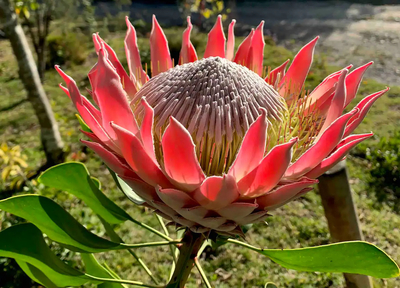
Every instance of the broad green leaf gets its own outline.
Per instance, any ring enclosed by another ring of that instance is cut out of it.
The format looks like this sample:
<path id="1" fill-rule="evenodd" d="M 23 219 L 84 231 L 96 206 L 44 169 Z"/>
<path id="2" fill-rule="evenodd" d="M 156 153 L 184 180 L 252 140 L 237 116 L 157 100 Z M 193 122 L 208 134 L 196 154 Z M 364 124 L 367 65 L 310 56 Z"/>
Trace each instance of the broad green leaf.
<path id="1" fill-rule="evenodd" d="M 13 197 L 0 201 L 0 209 L 6 211 L 31 222 L 50 238 L 55 241 L 62 244 L 72 250 L 82 252 L 87 252 L 91 253 L 107 251 L 115 249 L 124 249 L 117 243 L 101 238 L 90 232 L 76 220 L 66 211 L 54 201 L 46 197 L 38 195 L 22 195 Z"/>
<path id="2" fill-rule="evenodd" d="M 47 288 L 58 288 L 58 286 L 51 281 L 43 272 L 34 266 L 26 262 L 16 259 L 16 261 L 20 267 L 31 279 Z"/>
<path id="3" fill-rule="evenodd" d="M 374 245 L 366 242 L 358 241 L 348 242 L 337 243 L 315 247 L 289 250 L 265 250 L 261 252 L 275 262 L 287 268 L 303 271 L 334 272 L 338 272 L 360 274 L 372 276 L 378 278 L 389 278 L 399 276 L 399 268 L 395 262 L 383 251 Z"/>
<path id="4" fill-rule="evenodd" d="M 374 245 L 363 241 L 342 242 L 314 247 L 294 249 L 261 249 L 233 239 L 229 239 L 228 242 L 239 244 L 266 256 L 278 264 L 286 268 L 300 271 L 319 272 L 335 272 L 359 274 L 366 275 L 378 278 L 390 278 L 399 276 L 400 272 L 399 268 L 395 262 L 383 251 Z"/>
<path id="5" fill-rule="evenodd" d="M 75 162 L 68 162 L 52 167 L 44 172 L 39 178 L 39 182 L 43 183 L 44 185 L 69 192 L 82 200 L 96 213 L 109 223 L 116 224 L 123 222 L 127 220 L 131 220 L 131 218 L 127 213 L 108 198 L 100 191 L 97 181 L 91 178 L 88 171 L 83 163 Z"/>
<path id="6" fill-rule="evenodd" d="M 89 282 L 94 282 L 90 278 L 81 272 L 74 269 L 63 262 L 52 252 L 45 242 L 41 231 L 31 223 L 27 223 L 12 226 L 0 232 L 0 257 L 14 258 L 25 270 L 29 268 L 28 276 L 33 275 L 34 280 L 45 281 L 42 275 L 52 283 L 58 287 L 75 286 L 79 286 Z M 31 266 L 35 266 L 38 270 L 31 269 Z M 24 262 L 29 263 L 29 266 L 22 264 Z M 40 269 L 41 273 L 37 273 Z M 44 281 L 42 284 L 45 285 Z"/>
<path id="7" fill-rule="evenodd" d="M 81 253 L 81 257 L 85 265 L 86 271 L 89 274 L 97 277 L 104 278 L 114 278 L 116 279 L 113 274 L 109 273 L 106 268 L 101 265 L 97 260 L 93 254 Z M 122 288 L 126 287 L 125 285 L 118 283 L 103 283 L 98 286 L 100 288 Z"/>
<path id="8" fill-rule="evenodd" d="M 277 287 L 274 283 L 270 282 L 269 282 L 265 284 L 264 288 L 277 288 Z"/>

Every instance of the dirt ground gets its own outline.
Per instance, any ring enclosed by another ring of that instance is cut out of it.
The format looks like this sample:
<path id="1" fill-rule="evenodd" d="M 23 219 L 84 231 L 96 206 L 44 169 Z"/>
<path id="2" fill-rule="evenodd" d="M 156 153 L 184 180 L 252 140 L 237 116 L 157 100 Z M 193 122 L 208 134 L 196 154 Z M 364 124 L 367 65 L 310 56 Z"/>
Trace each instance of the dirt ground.
<path id="1" fill-rule="evenodd" d="M 259 18 L 266 21 L 265 27 L 277 35 L 278 42 L 287 46 L 295 40 L 295 44 L 304 44 L 317 35 L 321 36 L 317 50 L 327 54 L 328 60 L 331 64 L 342 66 L 350 64 L 359 65 L 373 60 L 375 64 L 368 72 L 367 76 L 390 85 L 400 85 L 400 5 L 375 6 L 366 4 L 356 4 L 341 2 L 320 1 L 304 2 L 289 2 L 260 3 L 237 7 L 237 20 L 249 24 L 256 25 Z"/>
<path id="2" fill-rule="evenodd" d="M 242 33 L 249 30 L 251 26 L 256 26 L 261 20 L 265 20 L 265 28 L 271 31 L 276 36 L 278 43 L 291 48 L 297 48 L 309 41 L 317 35 L 321 36 L 317 50 L 319 52 L 325 53 L 330 64 L 341 66 L 345 66 L 349 64 L 360 65 L 372 60 L 376 63 L 373 68 L 368 71 L 367 77 L 373 78 L 381 82 L 391 85 L 400 85 L 400 5 L 387 5 L 377 6 L 366 4 L 357 4 L 345 2 L 319 1 L 303 1 L 299 2 L 293 1 L 249 2 L 239 3 L 233 9 L 232 17 L 237 20 L 237 32 Z M 155 5 L 151 6 L 134 3 L 131 8 L 131 18 L 139 17 L 145 20 L 150 20 L 151 14 L 156 14 L 160 22 L 169 25 L 178 25 L 182 23 L 178 9 L 175 5 Z"/>

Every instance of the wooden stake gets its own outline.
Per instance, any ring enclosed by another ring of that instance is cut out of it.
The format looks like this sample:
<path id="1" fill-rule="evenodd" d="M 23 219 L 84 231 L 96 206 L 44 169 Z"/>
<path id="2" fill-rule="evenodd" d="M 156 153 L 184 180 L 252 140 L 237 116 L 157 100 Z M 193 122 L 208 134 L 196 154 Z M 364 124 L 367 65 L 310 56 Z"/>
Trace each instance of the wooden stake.
<path id="1" fill-rule="evenodd" d="M 321 197 L 331 236 L 333 242 L 349 241 L 354 240 L 363 240 L 362 232 L 360 229 L 359 221 L 349 184 L 345 161 L 342 161 L 323 175 L 319 177 L 319 182 L 318 186 Z M 349 288 L 372 288 L 372 284 L 371 280 L 368 276 L 355 274 L 349 274 L 345 273 L 346 287 Z"/>

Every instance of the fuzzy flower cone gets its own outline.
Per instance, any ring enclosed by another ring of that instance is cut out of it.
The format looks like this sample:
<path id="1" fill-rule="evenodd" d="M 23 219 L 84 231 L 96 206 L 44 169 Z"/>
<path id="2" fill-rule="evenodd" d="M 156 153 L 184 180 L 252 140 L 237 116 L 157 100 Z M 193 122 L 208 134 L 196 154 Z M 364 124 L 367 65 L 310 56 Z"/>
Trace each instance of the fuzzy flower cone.
<path id="1" fill-rule="evenodd" d="M 345 158 L 349 150 L 373 134 L 350 135 L 363 119 L 373 103 L 389 89 L 378 92 L 364 98 L 354 109 L 347 113 L 342 112 L 355 97 L 363 75 L 372 62 L 348 72 L 351 66 L 327 76 L 311 93 L 305 93 L 303 86 L 312 62 L 316 38 L 302 48 L 286 70 L 289 60 L 271 71 L 263 68 L 264 49 L 263 22 L 247 36 L 234 53 L 234 21 L 230 24 L 226 41 L 220 16 L 208 36 L 208 41 L 204 57 L 199 60 L 190 38 L 192 26 L 188 17 L 188 26 L 183 35 L 179 64 L 173 67 L 167 40 L 154 15 L 150 38 L 151 56 L 151 80 L 142 67 L 135 29 L 126 18 L 128 29 L 125 40 L 125 45 L 129 74 L 124 69 L 112 48 L 97 35 L 92 36 L 99 59 L 88 75 L 92 88 L 90 92 L 94 104 L 81 94 L 74 80 L 56 67 L 68 87 L 60 86 L 71 99 L 92 133 L 83 132 L 91 141 L 82 141 L 102 158 L 105 164 L 121 178 L 143 199 L 142 204 L 153 209 L 158 215 L 198 233 L 212 230 L 229 235 L 241 234 L 240 226 L 265 219 L 269 212 L 303 195 L 317 182 L 316 178 Z"/>

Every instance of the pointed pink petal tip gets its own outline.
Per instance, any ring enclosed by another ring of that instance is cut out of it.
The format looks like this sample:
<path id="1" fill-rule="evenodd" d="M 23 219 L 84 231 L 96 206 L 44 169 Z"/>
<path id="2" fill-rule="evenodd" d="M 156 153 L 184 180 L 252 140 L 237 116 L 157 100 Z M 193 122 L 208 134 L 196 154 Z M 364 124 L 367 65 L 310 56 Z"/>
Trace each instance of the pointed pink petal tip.
<path id="1" fill-rule="evenodd" d="M 266 23 L 264 22 L 266 21 L 262 20 L 259 25 L 258 25 L 256 29 L 260 29 L 262 27 L 264 27 L 262 26 Z"/>
<path id="2" fill-rule="evenodd" d="M 97 33 L 93 33 L 92 36 L 92 41 L 93 41 L 96 52 L 97 54 L 99 51 L 102 47 L 102 42 L 100 37 L 98 33 L 97 31 Z"/>
<path id="3" fill-rule="evenodd" d="M 154 149 L 153 129 L 154 119 L 154 112 L 153 108 L 149 105 L 144 96 L 141 100 L 141 104 L 144 108 L 144 116 L 141 125 L 140 130 L 140 134 L 144 149 L 145 149 L 148 155 L 152 158 L 154 162 L 158 162 L 157 161 Z"/>
<path id="4" fill-rule="evenodd" d="M 162 138 L 162 145 L 164 160 L 164 171 L 175 185 L 185 191 L 189 192 L 199 187 L 205 178 L 205 176 L 197 159 L 195 151 L 195 145 L 190 134 L 184 126 L 173 117 L 171 116 L 169 125 L 166 129 Z"/>
<path id="5" fill-rule="evenodd" d="M 309 72 L 313 59 L 315 47 L 318 40 L 320 36 L 317 36 L 303 47 L 299 51 L 294 58 L 285 76 L 281 80 L 279 84 L 280 88 L 279 92 L 282 97 L 286 97 L 289 100 L 295 95 L 299 93 L 303 87 L 306 78 Z"/>
<path id="6" fill-rule="evenodd" d="M 151 107 L 152 108 L 148 103 L 146 99 L 146 97 L 142 97 L 140 101 L 141 102 L 141 106 L 142 105 L 145 107 Z"/>
<path id="7" fill-rule="evenodd" d="M 349 122 L 347 126 L 345 131 L 344 136 L 345 137 L 349 135 L 354 131 L 364 118 L 375 101 L 385 94 L 386 92 L 390 90 L 389 86 L 385 89 L 377 92 L 365 97 L 365 98 L 360 101 L 357 105 L 355 109 L 358 109 L 357 114 L 352 117 Z"/>
<path id="8" fill-rule="evenodd" d="M 234 28 L 236 21 L 235 19 L 232 19 L 232 21 L 229 26 L 228 31 L 228 37 L 226 51 L 226 59 L 231 61 L 233 59 L 234 53 L 234 47 L 235 41 Z"/>
<path id="9" fill-rule="evenodd" d="M 101 144 L 84 140 L 80 140 L 81 144 L 82 143 L 91 149 L 97 154 L 98 154 L 105 164 L 112 170 L 116 173 L 121 176 L 125 176 L 130 177 L 137 178 L 136 174 L 127 166 L 119 160 L 117 156 L 108 150 Z"/>
<path id="10" fill-rule="evenodd" d="M 288 59 L 282 64 L 271 71 L 269 75 L 265 78 L 265 81 L 276 88 L 276 85 L 278 85 L 277 81 L 279 80 L 278 77 L 278 73 L 280 77 L 281 80 L 284 77 L 286 69 L 287 64 L 289 63 L 290 59 Z"/>
<path id="11" fill-rule="evenodd" d="M 350 73 L 346 78 L 346 88 L 347 92 L 346 99 L 345 107 L 350 104 L 351 101 L 355 98 L 360 85 L 363 77 L 369 66 L 373 65 L 373 61 L 371 61 L 357 68 Z"/>
<path id="12" fill-rule="evenodd" d="M 239 190 L 242 195 L 246 197 L 253 198 L 263 194 L 274 188 L 279 182 L 286 171 L 291 161 L 292 155 L 292 147 L 298 140 L 297 136 L 286 143 L 284 143 L 276 146 L 267 154 L 256 168 L 241 179 L 238 183 Z M 280 163 L 277 167 L 276 163 Z"/>
<path id="13" fill-rule="evenodd" d="M 225 44 L 226 39 L 224 34 L 222 22 L 222 16 L 218 14 L 218 17 L 214 26 L 209 33 L 206 48 L 204 55 L 204 58 L 213 57 L 218 57 L 225 58 L 225 50 L 226 42 Z"/>
<path id="14" fill-rule="evenodd" d="M 136 174 L 144 181 L 153 186 L 159 185 L 165 188 L 171 187 L 170 183 L 162 172 L 157 162 L 154 162 L 150 156 L 149 156 L 138 137 L 131 132 L 111 122 L 110 125 L 114 130 L 117 136 L 117 140 L 122 152 L 123 156 L 129 165 Z"/>
<path id="15" fill-rule="evenodd" d="M 260 108 L 261 115 L 252 123 L 250 127 L 247 131 L 241 145 L 234 162 L 230 168 L 228 174 L 234 177 L 238 181 L 239 181 L 258 166 L 264 155 L 266 142 L 266 136 L 268 123 L 266 120 L 267 112 L 264 108 Z"/>
<path id="16" fill-rule="evenodd" d="M 359 110 L 357 107 L 348 113 L 343 115 L 334 121 L 322 134 L 318 141 L 312 146 L 293 163 L 288 169 L 285 174 L 285 177 L 289 179 L 294 179 L 299 177 L 305 174 L 311 170 L 315 167 L 325 158 L 330 154 L 343 137 L 344 132 L 346 125 L 349 121 Z"/>
<path id="17" fill-rule="evenodd" d="M 282 185 L 270 192 L 257 198 L 256 199 L 257 203 L 261 209 L 269 211 L 276 209 L 280 207 L 294 199 L 301 191 L 311 185 L 318 183 L 318 180 L 312 179 L 304 177 L 297 181 L 290 183 Z"/>
<path id="18" fill-rule="evenodd" d="M 164 32 L 158 22 L 155 15 L 153 13 L 152 22 L 152 29 L 150 35 L 150 47 L 152 74 L 153 77 L 172 68 L 172 62 L 168 45 L 168 42 Z"/>
<path id="19" fill-rule="evenodd" d="M 325 159 L 309 172 L 304 176 L 311 178 L 316 178 L 318 177 L 333 167 L 338 163 L 344 159 L 349 151 L 358 144 L 363 141 L 373 136 L 373 133 L 366 133 L 368 134 L 353 135 L 349 136 L 343 140 L 338 145 L 333 153 Z"/>
<path id="20" fill-rule="evenodd" d="M 187 28 L 184 30 L 182 39 L 182 43 L 179 60 L 179 65 L 181 65 L 187 63 L 196 61 L 198 59 L 196 51 L 193 45 L 190 40 L 190 36 L 193 25 L 192 25 L 190 16 L 188 16 L 187 19 Z"/>
<path id="21" fill-rule="evenodd" d="M 263 70 L 264 50 L 265 44 L 263 31 L 264 27 L 264 21 L 261 21 L 261 22 L 257 27 L 251 42 L 251 47 L 248 56 L 248 68 L 255 72 L 256 73 L 260 76 L 262 76 Z"/>

